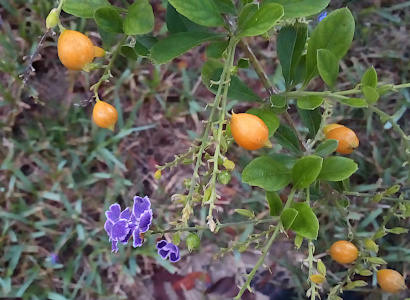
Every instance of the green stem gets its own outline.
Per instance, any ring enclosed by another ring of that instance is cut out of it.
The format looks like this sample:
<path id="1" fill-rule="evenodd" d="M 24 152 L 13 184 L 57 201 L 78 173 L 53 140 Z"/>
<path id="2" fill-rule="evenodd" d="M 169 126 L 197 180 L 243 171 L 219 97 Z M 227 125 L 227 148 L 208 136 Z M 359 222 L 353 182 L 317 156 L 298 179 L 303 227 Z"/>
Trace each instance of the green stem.
<path id="1" fill-rule="evenodd" d="M 271 223 L 278 219 L 276 218 L 266 218 L 268 219 L 256 220 L 256 219 L 239 222 L 235 222 L 222 224 L 217 224 L 216 226 L 216 230 L 227 227 L 238 227 L 244 225 L 250 224 L 254 224 Z M 190 231 L 194 231 L 209 230 L 209 226 L 195 226 L 193 227 L 185 227 L 175 228 L 163 230 L 156 230 L 150 231 L 150 234 L 160 234 L 177 232 Z"/>
<path id="2" fill-rule="evenodd" d="M 309 254 L 308 258 L 309 268 L 309 279 L 312 274 L 313 276 L 313 268 L 314 250 L 314 245 L 311 239 L 308 240 L 309 246 Z M 316 298 L 316 283 L 312 281 L 311 282 L 311 288 L 310 286 L 311 294 L 311 300 L 315 300 Z"/>
<path id="3" fill-rule="evenodd" d="M 389 212 L 383 219 L 383 221 L 379 229 L 373 236 L 373 237 L 378 235 L 379 233 L 384 231 L 385 229 L 385 227 L 388 222 L 395 213 L 398 208 L 399 208 L 400 202 L 397 203 L 396 202 L 394 206 L 390 208 Z"/>
<path id="4" fill-rule="evenodd" d="M 274 231 L 268 242 L 265 246 L 262 252 L 262 254 L 257 263 L 250 273 L 247 275 L 247 279 L 237 295 L 234 299 L 240 299 L 240 298 L 245 291 L 246 289 L 250 289 L 250 284 L 255 274 L 260 266 L 264 261 L 269 249 L 276 238 L 281 228 L 283 227 L 281 221 L 279 221 L 279 222 Z M 293 188 L 289 194 L 287 201 L 282 211 L 282 212 L 286 210 L 291 204 L 296 190 Z"/>
<path id="5" fill-rule="evenodd" d="M 366 197 L 372 197 L 376 195 L 372 193 L 368 193 L 350 192 L 343 192 L 343 194 L 349 196 Z M 389 197 L 382 197 L 381 199 L 390 201 L 403 202 L 410 202 L 410 200 L 397 198 Z"/>
<path id="6" fill-rule="evenodd" d="M 232 38 L 228 46 L 228 58 L 225 66 L 227 70 L 225 76 L 221 76 L 221 80 L 224 80 L 219 84 L 224 86 L 224 91 L 222 97 L 222 102 L 220 108 L 219 106 L 220 112 L 219 111 L 218 129 L 215 150 L 213 158 L 213 171 L 212 176 L 210 181 L 212 189 L 209 206 L 208 220 L 213 218 L 212 214 L 214 206 L 214 201 L 216 197 L 216 178 L 219 170 L 218 161 L 220 154 L 220 148 L 222 136 L 223 127 L 223 123 L 225 119 L 225 114 L 227 99 L 228 92 L 230 83 L 231 71 L 234 61 L 234 57 L 237 41 Z"/>
<path id="7" fill-rule="evenodd" d="M 103 81 L 105 81 L 109 79 L 111 70 L 113 63 L 118 55 L 120 51 L 121 46 L 123 45 L 126 40 L 128 36 L 124 36 L 124 38 L 120 41 L 115 50 L 112 57 L 99 81 L 89 89 L 94 91 L 94 95 L 96 99 L 96 101 L 100 100 L 98 94 L 98 90 Z"/>

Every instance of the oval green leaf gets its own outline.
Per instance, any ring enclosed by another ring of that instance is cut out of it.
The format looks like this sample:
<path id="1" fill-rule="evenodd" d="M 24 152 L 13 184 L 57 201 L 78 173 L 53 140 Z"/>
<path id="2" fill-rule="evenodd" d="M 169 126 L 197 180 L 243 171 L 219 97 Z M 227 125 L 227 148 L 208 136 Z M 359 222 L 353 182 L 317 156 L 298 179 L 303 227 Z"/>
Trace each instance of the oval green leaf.
<path id="1" fill-rule="evenodd" d="M 204 42 L 209 41 L 219 40 L 227 36 L 223 34 L 210 33 L 204 32 L 181 32 L 179 33 L 173 34 L 164 39 L 158 41 L 151 49 L 150 58 L 157 64 L 163 64 L 175 58 L 189 50 L 194 47 L 199 45 Z"/>
<path id="2" fill-rule="evenodd" d="M 154 17 L 153 10 L 148 0 L 137 0 L 128 8 L 128 12 L 124 20 L 123 29 L 125 34 L 130 35 L 140 35 L 148 33 L 152 31 L 154 27 L 154 21 L 155 23 Z"/>
<path id="3" fill-rule="evenodd" d="M 358 169 L 358 165 L 351 159 L 343 157 L 338 156 L 329 157 L 324 159 L 323 163 L 322 168 L 318 177 L 318 179 L 326 180 L 331 181 L 341 181 L 346 179 L 350 177 Z"/>
<path id="4" fill-rule="evenodd" d="M 298 213 L 290 228 L 298 234 L 304 237 L 312 239 L 317 239 L 319 227 L 319 222 L 316 216 L 313 211 L 307 203 L 302 202 L 300 203 L 295 203 L 292 208 L 298 212 Z"/>
<path id="5" fill-rule="evenodd" d="M 123 33 L 123 20 L 121 16 L 119 14 L 117 10 L 110 6 L 106 6 L 97 9 L 94 14 L 94 19 L 99 28 L 100 28 L 109 33 Z"/>
<path id="6" fill-rule="evenodd" d="M 250 185 L 260 187 L 268 191 L 276 191 L 286 186 L 290 181 L 290 170 L 281 163 L 269 157 L 258 157 L 250 162 L 245 168 L 242 174 L 242 181 Z"/>
<path id="7" fill-rule="evenodd" d="M 128 45 L 122 45 L 120 49 L 120 53 L 124 56 L 133 60 L 137 60 L 138 59 L 138 55 L 135 51 L 134 48 Z"/>
<path id="8" fill-rule="evenodd" d="M 280 145 L 289 150 L 299 155 L 302 154 L 300 147 L 299 141 L 296 135 L 293 130 L 289 127 L 285 125 L 280 125 L 274 134 L 274 136 Z"/>
<path id="9" fill-rule="evenodd" d="M 249 110 L 248 109 L 247 113 L 252 114 L 259 117 L 267 126 L 269 131 L 269 137 L 271 137 L 280 125 L 280 121 L 276 114 L 274 113 L 269 109 L 263 109 L 253 108 Z"/>
<path id="10" fill-rule="evenodd" d="M 375 88 L 368 86 L 363 86 L 362 89 L 362 91 L 364 95 L 366 100 L 369 104 L 377 102 L 379 98 L 379 94 L 376 90 Z"/>
<path id="11" fill-rule="evenodd" d="M 292 225 L 296 218 L 299 212 L 292 208 L 287 208 L 289 209 L 285 209 L 280 216 L 281 222 L 285 230 L 288 230 Z"/>
<path id="12" fill-rule="evenodd" d="M 247 5 L 241 12 L 238 20 L 237 37 L 255 36 L 263 34 L 273 27 L 276 23 L 284 14 L 283 8 L 281 5 L 273 3 L 263 4 L 261 5 L 252 3 Z"/>
<path id="13" fill-rule="evenodd" d="M 313 96 L 315 95 L 311 96 L 306 96 L 302 97 L 297 100 L 297 105 L 300 109 L 307 110 L 313 110 L 318 107 L 323 103 L 323 98 L 319 96 Z"/>
<path id="14" fill-rule="evenodd" d="M 378 79 L 377 74 L 373 66 L 366 71 L 362 78 L 361 83 L 363 86 L 367 86 L 371 87 L 375 89 L 377 87 L 377 83 Z"/>
<path id="15" fill-rule="evenodd" d="M 283 19 L 291 19 L 310 16 L 316 14 L 320 12 L 328 6 L 330 0 L 264 0 L 263 3 L 277 3 L 282 5 L 284 9 L 284 14 Z"/>
<path id="16" fill-rule="evenodd" d="M 270 216 L 275 216 L 279 215 L 283 207 L 283 205 L 282 201 L 276 192 L 270 191 L 266 191 L 266 198 L 269 206 L 270 212 Z"/>
<path id="17" fill-rule="evenodd" d="M 316 149 L 314 154 L 319 156 L 323 157 L 327 156 L 331 154 L 337 149 L 338 145 L 338 141 L 332 139 L 328 139 L 330 140 L 327 140 L 318 145 Z M 322 167 L 323 169 L 323 164 Z"/>
<path id="18" fill-rule="evenodd" d="M 351 98 L 347 99 L 337 99 L 337 101 L 345 105 L 353 107 L 368 107 L 368 106 L 367 102 L 363 99 L 357 98 Z"/>
<path id="19" fill-rule="evenodd" d="M 63 6 L 63 10 L 67 13 L 78 17 L 85 18 L 93 18 L 95 11 L 99 8 L 105 6 L 111 6 L 109 2 L 106 0 L 66 0 Z"/>
<path id="20" fill-rule="evenodd" d="M 316 134 L 320 127 L 322 121 L 322 117 L 319 106 L 313 110 L 308 110 L 298 109 L 299 114 L 301 119 L 303 123 L 309 130 L 310 136 L 314 138 Z"/>
<path id="21" fill-rule="evenodd" d="M 172 6 L 181 14 L 189 19 L 195 23 L 205 26 L 209 27 L 213 27 L 224 26 L 225 24 L 223 19 L 218 8 L 212 0 L 169 0 Z"/>
<path id="22" fill-rule="evenodd" d="M 339 61 L 337 57 L 333 53 L 333 52 L 326 49 L 319 49 L 317 52 L 317 66 L 319 74 L 325 83 L 332 89 L 334 88 L 337 78 L 339 71 Z"/>
<path id="23" fill-rule="evenodd" d="M 286 97 L 284 97 L 280 95 L 272 95 L 270 99 L 272 106 L 278 108 L 284 108 L 287 103 Z"/>
<path id="24" fill-rule="evenodd" d="M 320 49 L 326 49 L 332 52 L 338 60 L 344 56 L 350 47 L 352 42 L 355 28 L 355 24 L 353 16 L 348 8 L 342 8 L 332 12 L 318 24 L 309 40 L 306 57 L 306 77 L 304 85 L 305 85 L 314 77 L 318 74 L 317 63 L 317 51 Z"/>
<path id="25" fill-rule="evenodd" d="M 297 161 L 292 169 L 292 179 L 294 188 L 299 189 L 306 188 L 314 182 L 318 176 L 322 168 L 323 158 L 315 155 L 309 155 L 311 156 L 302 157 Z"/>

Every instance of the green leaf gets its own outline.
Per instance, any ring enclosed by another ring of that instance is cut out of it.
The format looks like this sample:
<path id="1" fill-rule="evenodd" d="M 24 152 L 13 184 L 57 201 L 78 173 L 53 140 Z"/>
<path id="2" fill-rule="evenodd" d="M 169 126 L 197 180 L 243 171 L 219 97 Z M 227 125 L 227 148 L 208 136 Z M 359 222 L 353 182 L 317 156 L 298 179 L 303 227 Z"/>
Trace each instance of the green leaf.
<path id="1" fill-rule="evenodd" d="M 387 229 L 385 230 L 389 233 L 398 234 L 408 233 L 409 230 L 401 227 L 396 227 L 391 229 Z"/>
<path id="2" fill-rule="evenodd" d="M 137 60 L 138 59 L 138 55 L 135 51 L 134 48 L 128 45 L 122 45 L 120 49 L 120 53 L 124 56 L 133 60 Z"/>
<path id="3" fill-rule="evenodd" d="M 225 25 L 224 21 L 218 9 L 213 0 L 169 0 L 172 6 L 181 14 L 189 19 L 195 23 L 205 26 L 210 27 L 217 27 Z"/>
<path id="4" fill-rule="evenodd" d="M 294 188 L 299 189 L 305 188 L 311 185 L 315 181 L 319 174 L 322 168 L 323 158 L 315 155 L 306 156 L 301 158 L 297 161 L 292 169 L 292 179 Z"/>
<path id="5" fill-rule="evenodd" d="M 268 191 L 276 191 L 286 186 L 290 181 L 290 170 L 281 163 L 269 157 L 258 157 L 250 162 L 245 168 L 242 173 L 242 181 L 250 185 L 260 187 Z"/>
<path id="6" fill-rule="evenodd" d="M 355 26 L 354 19 L 349 9 L 347 8 L 342 8 L 332 12 L 318 24 L 309 40 L 306 57 L 306 77 L 304 85 L 305 85 L 314 77 L 318 74 L 317 61 L 317 51 L 320 49 L 326 49 L 332 52 L 339 61 L 344 56 L 350 47 L 353 38 Z"/>
<path id="7" fill-rule="evenodd" d="M 368 105 L 366 101 L 362 99 L 356 98 L 350 98 L 348 99 L 344 99 L 336 100 L 339 102 L 345 105 L 353 107 L 368 107 Z"/>
<path id="8" fill-rule="evenodd" d="M 328 6 L 330 0 L 264 0 L 263 3 L 277 3 L 282 5 L 284 9 L 284 14 L 283 19 L 291 19 L 310 16 L 316 14 L 320 12 Z"/>
<path id="9" fill-rule="evenodd" d="M 285 230 L 288 230 L 292 225 L 296 218 L 299 212 L 292 208 L 288 208 L 284 210 L 280 216 L 281 222 Z"/>
<path id="10" fill-rule="evenodd" d="M 289 127 L 285 125 L 280 125 L 274 135 L 275 139 L 276 138 L 280 145 L 281 145 L 285 148 L 290 150 L 295 153 L 299 155 L 303 153 L 301 152 L 300 148 L 299 141 L 296 135 L 293 130 Z"/>
<path id="11" fill-rule="evenodd" d="M 331 139 L 329 139 L 319 144 L 315 150 L 314 154 L 320 156 L 324 157 L 329 155 L 331 154 L 337 149 L 338 145 L 338 141 Z"/>
<path id="12" fill-rule="evenodd" d="M 275 216 L 279 215 L 283 207 L 283 205 L 282 201 L 276 192 L 270 191 L 266 191 L 266 198 L 269 206 L 270 212 L 270 216 Z"/>
<path id="13" fill-rule="evenodd" d="M 387 264 L 387 262 L 383 259 L 379 257 L 368 257 L 367 260 L 368 261 L 374 264 L 378 264 L 380 265 Z"/>
<path id="14" fill-rule="evenodd" d="M 280 96 L 282 95 L 274 95 L 272 96 L 271 96 L 270 100 L 273 107 L 280 108 L 285 107 L 285 106 L 287 103 L 286 97 Z"/>
<path id="15" fill-rule="evenodd" d="M 363 86 L 367 86 L 371 87 L 375 89 L 377 86 L 378 79 L 377 74 L 373 66 L 366 71 L 362 78 L 361 83 Z"/>
<path id="16" fill-rule="evenodd" d="M 238 60 L 237 67 L 239 68 L 246 69 L 250 67 L 250 63 L 248 58 L 241 58 Z"/>
<path id="17" fill-rule="evenodd" d="M 237 37 L 255 36 L 263 34 L 273 27 L 276 23 L 283 15 L 284 11 L 282 6 L 278 4 L 272 3 L 260 5 L 258 4 L 252 3 L 245 6 L 241 12 L 237 24 L 238 24 L 237 33 Z"/>
<path id="18" fill-rule="evenodd" d="M 279 32 L 277 38 L 277 52 L 282 68 L 282 72 L 287 88 L 293 86 L 293 83 L 297 66 L 300 59 L 303 51 L 305 47 L 307 36 L 307 24 L 296 23 L 295 25 L 283 27 Z"/>
<path id="19" fill-rule="evenodd" d="M 253 108 L 249 110 L 248 109 L 247 113 L 252 114 L 259 117 L 267 126 L 269 131 L 269 137 L 271 137 L 277 129 L 279 127 L 280 123 L 279 119 L 275 113 L 274 113 L 269 109 L 263 109 Z"/>
<path id="20" fill-rule="evenodd" d="M 223 41 L 210 43 L 206 49 L 206 53 L 207 57 L 213 58 L 216 59 L 222 58 L 223 54 L 227 48 L 229 41 L 227 40 L 228 41 Z"/>
<path id="21" fill-rule="evenodd" d="M 321 114 L 319 106 L 318 108 L 317 108 L 313 110 L 308 110 L 298 109 L 299 114 L 301 119 L 303 123 L 309 130 L 310 135 L 313 137 L 315 136 L 320 127 L 322 119 L 322 115 Z"/>
<path id="22" fill-rule="evenodd" d="M 254 212 L 246 209 L 234 209 L 235 212 L 243 216 L 250 218 L 254 218 L 255 216 Z"/>
<path id="23" fill-rule="evenodd" d="M 66 0 L 63 5 L 63 9 L 66 13 L 82 18 L 93 18 L 95 11 L 99 8 L 105 6 L 111 6 L 109 2 L 106 0 Z"/>
<path id="24" fill-rule="evenodd" d="M 125 34 L 130 35 L 140 35 L 149 33 L 153 30 L 155 21 L 154 17 L 153 10 L 148 0 L 135 0 L 133 4 L 128 8 L 128 12 L 124 20 L 123 28 Z"/>
<path id="25" fill-rule="evenodd" d="M 351 159 L 339 156 L 334 156 L 332 157 L 325 158 L 323 162 L 322 169 L 318 177 L 320 179 L 331 181 L 341 181 L 350 177 L 358 169 L 358 165 Z"/>
<path id="26" fill-rule="evenodd" d="M 237 100 L 241 101 L 256 102 L 262 102 L 262 99 L 257 95 L 237 76 L 231 76 L 231 80 L 230 85 L 228 91 L 228 98 Z M 223 64 L 217 60 L 212 59 L 208 59 L 203 66 L 201 72 L 201 77 L 204 84 L 209 90 L 215 94 L 216 94 L 219 85 L 211 84 L 211 81 L 219 82 L 222 72 Z"/>
<path id="27" fill-rule="evenodd" d="M 303 242 L 303 239 L 305 239 L 301 236 L 297 234 L 294 241 L 295 247 L 298 251 L 299 250 Z"/>
<path id="28" fill-rule="evenodd" d="M 237 11 L 234 4 L 231 0 L 213 0 L 213 1 L 216 5 L 220 13 L 233 15 L 237 15 L 238 12 Z"/>
<path id="29" fill-rule="evenodd" d="M 101 28 L 97 26 L 97 28 L 101 38 L 103 46 L 104 49 L 108 49 L 115 45 L 117 42 L 117 34 L 107 32 Z"/>
<path id="30" fill-rule="evenodd" d="M 106 6 L 97 9 L 94 14 L 94 19 L 96 23 L 100 28 L 109 33 L 123 33 L 123 21 L 117 10 L 110 6 Z"/>
<path id="31" fill-rule="evenodd" d="M 323 98 L 319 96 L 306 96 L 299 98 L 297 101 L 297 105 L 300 109 L 307 110 L 313 110 L 318 107 L 323 103 Z"/>
<path id="32" fill-rule="evenodd" d="M 292 224 L 290 228 L 298 234 L 304 237 L 312 239 L 316 239 L 318 235 L 319 226 L 319 222 L 316 216 L 313 211 L 307 203 L 302 202 L 300 203 L 294 203 L 293 207 L 298 213 L 296 218 Z"/>
<path id="33" fill-rule="evenodd" d="M 170 35 L 166 38 L 158 41 L 151 49 L 150 58 L 157 64 L 163 64 L 175 58 L 189 50 L 194 47 L 199 45 L 204 42 L 209 41 L 213 41 L 221 39 L 227 36 L 223 34 L 208 33 L 206 32 L 183 32 Z"/>
<path id="34" fill-rule="evenodd" d="M 157 38 L 151 35 L 141 35 L 136 37 L 135 46 L 134 44 L 134 49 L 137 54 L 145 57 L 149 56 L 149 52 L 152 47 L 158 42 Z"/>
<path id="35" fill-rule="evenodd" d="M 362 91 L 364 95 L 367 102 L 368 103 L 373 103 L 377 102 L 379 98 L 379 94 L 376 90 L 375 88 L 368 86 L 363 86 L 362 89 Z"/>
<path id="36" fill-rule="evenodd" d="M 337 78 L 339 71 L 339 61 L 332 51 L 325 49 L 319 49 L 317 52 L 317 65 L 318 71 L 321 77 L 326 84 L 332 89 L 334 88 Z"/>
<path id="37" fill-rule="evenodd" d="M 205 31 L 208 29 L 207 28 L 197 24 L 193 22 L 184 16 L 177 12 L 175 8 L 168 2 L 167 7 L 166 19 L 166 23 L 168 31 L 172 34 L 180 32 L 195 31 L 193 32 Z"/>

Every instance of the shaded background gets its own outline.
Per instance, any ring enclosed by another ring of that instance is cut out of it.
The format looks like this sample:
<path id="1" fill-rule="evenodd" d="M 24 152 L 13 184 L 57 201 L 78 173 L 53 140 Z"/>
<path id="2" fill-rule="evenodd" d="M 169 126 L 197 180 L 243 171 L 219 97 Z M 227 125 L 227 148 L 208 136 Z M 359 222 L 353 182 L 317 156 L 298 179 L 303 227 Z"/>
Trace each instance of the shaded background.
<path id="1" fill-rule="evenodd" d="M 155 236 L 148 239 L 142 248 L 134 249 L 129 244 L 114 255 L 103 227 L 105 210 L 114 202 L 130 207 L 134 194 L 151 197 L 156 225 L 165 228 L 179 217 L 183 205 L 170 201 L 171 194 L 184 192 L 183 180 L 191 177 L 191 166 L 180 166 L 164 173 L 160 181 L 154 180 L 155 165 L 171 161 L 174 155 L 185 152 L 191 143 L 202 132 L 202 120 L 208 116 L 204 108 L 213 98 L 200 82 L 200 69 L 205 58 L 203 45 L 166 65 L 154 66 L 145 58 L 132 61 L 120 56 L 112 72 L 114 77 L 100 88 L 100 97 L 118 108 L 119 119 L 115 132 L 97 128 L 91 121 L 92 108 L 90 86 L 99 80 L 103 71 L 83 72 L 68 72 L 58 60 L 56 46 L 58 35 L 47 36 L 38 56 L 34 57 L 33 70 L 24 91 L 21 77 L 45 30 L 45 17 L 55 5 L 54 1 L 14 1 L 0 0 L 0 281 L 0 296 L 23 296 L 28 299 L 229 299 L 237 293 L 234 276 L 252 268 L 259 257 L 259 250 L 228 254 L 214 260 L 213 255 L 233 242 L 245 240 L 252 231 L 259 232 L 267 228 L 262 225 L 227 228 L 215 235 L 206 231 L 202 233 L 202 248 L 189 256 L 183 241 L 181 245 L 183 260 L 173 265 L 160 259 L 155 250 Z M 345 6 L 353 12 L 356 22 L 356 32 L 352 47 L 341 64 L 338 89 L 354 88 L 368 67 L 374 66 L 381 82 L 398 84 L 410 81 L 410 37 L 410 1 L 337 1 L 332 1 L 328 11 Z M 352 178 L 352 189 L 361 192 L 383 188 L 406 181 L 404 145 L 397 135 L 366 110 L 335 106 L 332 122 L 347 124 L 359 134 L 360 146 L 351 157 L 359 164 L 359 170 Z M 306 244 L 299 251 L 293 250 L 293 243 L 282 236 L 273 246 L 266 262 L 273 272 L 261 272 L 254 281 L 259 292 L 244 299 L 291 299 L 302 299 L 306 288 L 307 268 L 300 269 L 303 259 L 307 257 Z M 251 160 L 254 153 L 233 147 L 227 155 L 238 165 L 230 184 L 217 187 L 221 195 L 218 218 L 223 223 L 244 220 L 233 212 L 236 207 L 254 210 L 260 218 L 268 214 L 264 193 L 241 182 L 239 171 Z M 346 229 L 338 214 L 327 207 L 316 206 L 321 226 L 316 248 L 332 275 L 327 278 L 334 285 L 346 269 L 332 261 L 324 254 L 334 240 L 346 238 Z M 352 197 L 350 211 L 354 213 L 354 225 L 359 234 L 376 231 L 390 203 L 371 203 L 369 199 Z M 409 274 L 409 234 L 389 235 L 382 239 L 379 255 L 402 274 Z M 248 40 L 273 83 L 280 88 L 284 87 L 275 49 L 275 36 L 269 41 L 256 37 Z M 398 122 L 405 132 L 409 133 L 408 110 L 410 98 L 408 89 L 395 94 L 384 95 L 377 106 L 389 114 L 396 114 Z M 87 33 L 96 45 L 102 45 L 94 22 L 62 13 L 61 20 L 65 27 Z M 366 288 L 359 289 L 359 293 L 344 295 L 345 299 L 404 299 L 406 295 L 383 297 L 373 276 Z M 156 15 L 155 35 L 161 35 L 166 31 L 164 21 L 166 1 L 151 1 Z M 242 78 L 263 98 L 267 95 L 252 70 L 240 70 Z M 205 224 L 205 208 L 198 207 L 191 224 Z M 291 106 L 290 113 L 304 135 L 308 132 L 300 122 L 295 107 Z M 230 101 L 237 111 L 246 111 L 253 104 Z M 310 90 L 324 90 L 323 81 L 317 80 L 309 85 Z M 409 222 L 392 220 L 388 227 L 409 227 Z M 270 155 L 282 150 L 279 145 L 270 150 L 259 151 Z M 180 280 L 193 288 L 183 293 Z M 128 1 L 110 1 L 118 6 L 125 5 Z M 314 15 L 310 24 L 312 28 L 318 24 Z M 243 57 L 239 49 L 236 57 Z"/>

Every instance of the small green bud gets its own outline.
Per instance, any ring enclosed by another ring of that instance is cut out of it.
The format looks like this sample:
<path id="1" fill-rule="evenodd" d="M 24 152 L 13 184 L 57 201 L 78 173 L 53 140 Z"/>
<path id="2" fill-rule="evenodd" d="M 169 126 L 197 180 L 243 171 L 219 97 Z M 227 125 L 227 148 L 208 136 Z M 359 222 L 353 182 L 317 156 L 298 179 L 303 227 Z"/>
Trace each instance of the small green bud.
<path id="1" fill-rule="evenodd" d="M 364 241 L 365 245 L 366 249 L 367 249 L 375 253 L 378 253 L 379 249 L 379 246 L 371 239 L 367 239 Z"/>
<path id="2" fill-rule="evenodd" d="M 382 199 L 382 195 L 381 193 L 377 193 L 377 194 L 373 196 L 372 201 L 375 202 L 380 202 Z"/>
<path id="3" fill-rule="evenodd" d="M 218 178 L 217 178 L 219 182 L 225 185 L 228 184 L 231 178 L 231 176 L 229 172 L 225 170 L 226 171 L 222 171 L 218 174 Z"/>
<path id="4" fill-rule="evenodd" d="M 396 193 L 400 190 L 400 185 L 393 185 L 393 186 L 387 189 L 384 194 L 387 196 L 389 196 Z"/>
<path id="5" fill-rule="evenodd" d="M 180 233 L 178 232 L 173 235 L 173 239 L 172 239 L 174 244 L 177 246 L 180 244 Z"/>
<path id="6" fill-rule="evenodd" d="M 154 174 L 154 178 L 157 180 L 161 179 L 161 170 L 157 170 Z"/>
<path id="7" fill-rule="evenodd" d="M 47 30 L 54 28 L 59 22 L 59 13 L 57 9 L 55 8 L 53 9 L 52 9 L 46 19 L 46 26 Z"/>
<path id="8" fill-rule="evenodd" d="M 226 159 L 223 163 L 223 165 L 227 170 L 232 171 L 235 167 L 235 163 L 233 161 Z"/>
<path id="9" fill-rule="evenodd" d="M 203 202 L 207 202 L 210 198 L 212 192 L 212 188 L 210 186 L 209 188 L 205 190 L 203 197 Z"/>
<path id="10" fill-rule="evenodd" d="M 183 183 L 186 188 L 189 188 L 191 184 L 191 179 L 184 179 Z"/>
<path id="11" fill-rule="evenodd" d="M 186 243 L 189 251 L 192 252 L 192 250 L 197 250 L 200 246 L 200 239 L 198 235 L 194 233 L 190 233 L 187 237 L 186 239 Z"/>
<path id="12" fill-rule="evenodd" d="M 321 259 L 318 259 L 317 264 L 317 269 L 319 272 L 321 274 L 325 276 L 326 276 L 326 268 L 324 264 Z"/>

